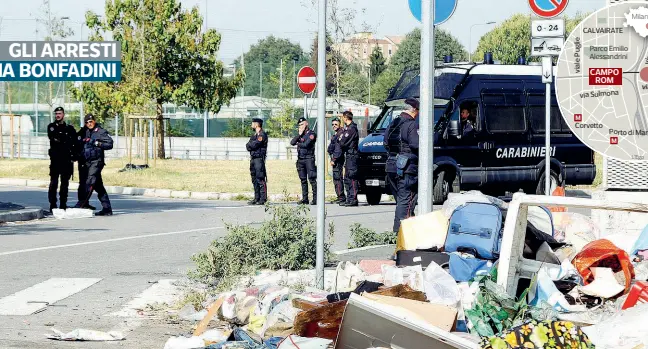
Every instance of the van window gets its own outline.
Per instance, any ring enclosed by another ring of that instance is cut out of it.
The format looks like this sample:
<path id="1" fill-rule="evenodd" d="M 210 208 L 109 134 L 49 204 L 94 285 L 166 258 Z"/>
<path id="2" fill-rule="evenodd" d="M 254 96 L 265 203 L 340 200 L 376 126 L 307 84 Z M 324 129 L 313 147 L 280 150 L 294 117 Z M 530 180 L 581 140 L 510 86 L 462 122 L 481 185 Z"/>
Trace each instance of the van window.
<path id="1" fill-rule="evenodd" d="M 524 96 L 522 93 L 514 92 L 515 93 L 487 94 L 483 94 L 484 113 L 487 131 L 491 133 L 525 133 L 527 128 L 526 123 Z"/>
<path id="2" fill-rule="evenodd" d="M 529 105 L 528 107 L 531 126 L 534 133 L 545 133 L 545 95 L 528 95 L 528 101 Z M 556 101 L 555 96 L 552 97 L 550 112 L 551 132 L 558 133 L 567 133 L 571 132 L 562 115 Z"/>

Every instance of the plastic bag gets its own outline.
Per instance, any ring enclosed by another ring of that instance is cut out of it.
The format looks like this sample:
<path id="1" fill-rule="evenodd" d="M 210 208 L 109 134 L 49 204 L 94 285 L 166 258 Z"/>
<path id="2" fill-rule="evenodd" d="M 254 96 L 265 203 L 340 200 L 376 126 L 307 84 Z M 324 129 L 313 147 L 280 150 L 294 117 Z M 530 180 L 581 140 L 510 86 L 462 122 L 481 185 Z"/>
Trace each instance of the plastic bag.
<path id="1" fill-rule="evenodd" d="M 423 271 L 420 265 L 401 268 L 389 265 L 383 265 L 382 270 L 383 282 L 386 287 L 391 287 L 396 285 L 403 284 L 410 286 L 413 290 L 424 291 L 423 280 Z"/>
<path id="2" fill-rule="evenodd" d="M 333 293 L 342 292 L 347 292 L 352 290 L 356 288 L 357 283 L 366 279 L 366 274 L 357 266 L 353 263 L 348 261 L 346 262 L 341 262 L 337 265 L 336 272 L 335 287 L 334 285 Z"/>
<path id="3" fill-rule="evenodd" d="M 643 348 L 648 347 L 648 326 L 645 325 L 648 323 L 648 304 L 639 304 L 633 307 L 606 318 L 601 322 L 594 326 L 585 327 L 581 330 L 586 333 L 597 349 L 622 349 Z"/>
<path id="4" fill-rule="evenodd" d="M 554 232 L 554 237 L 557 241 L 572 244 L 577 251 L 582 250 L 587 244 L 598 239 L 601 234 L 599 227 L 593 222 L 591 218 L 578 213 L 564 212 L 555 212 L 551 215 L 553 216 Z"/>
<path id="5" fill-rule="evenodd" d="M 648 224 L 643 230 L 640 235 L 639 237 L 635 242 L 632 248 L 631 255 L 635 255 L 641 250 L 648 250 Z"/>
<path id="6" fill-rule="evenodd" d="M 428 302 L 435 304 L 447 305 L 456 308 L 460 305 L 461 299 L 461 292 L 454 278 L 440 266 L 432 261 L 423 273 L 423 281 L 424 289 Z"/>
<path id="7" fill-rule="evenodd" d="M 573 263 L 575 267 L 583 277 L 584 284 L 586 285 L 595 280 L 591 268 L 596 267 L 611 268 L 615 273 L 623 271 L 625 279 L 625 293 L 629 290 L 633 278 L 634 280 L 634 269 L 627 253 L 616 246 L 610 241 L 605 239 L 601 239 L 593 242 L 585 246 L 581 252 L 574 258 Z"/>
<path id="8" fill-rule="evenodd" d="M 505 202 L 497 198 L 490 196 L 485 195 L 478 191 L 469 191 L 464 193 L 458 194 L 453 193 L 449 194 L 448 198 L 445 202 L 442 207 L 442 211 L 447 220 L 449 220 L 456 208 L 469 202 L 480 203 L 489 203 L 493 204 L 497 206 L 502 210 L 507 210 L 508 206 Z"/>

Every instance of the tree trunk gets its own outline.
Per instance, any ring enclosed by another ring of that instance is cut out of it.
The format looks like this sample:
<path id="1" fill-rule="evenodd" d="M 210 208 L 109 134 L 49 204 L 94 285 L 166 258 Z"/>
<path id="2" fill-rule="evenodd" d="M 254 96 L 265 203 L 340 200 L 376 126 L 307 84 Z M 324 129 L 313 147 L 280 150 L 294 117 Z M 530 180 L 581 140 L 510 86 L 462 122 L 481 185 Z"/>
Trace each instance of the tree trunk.
<path id="1" fill-rule="evenodd" d="M 156 131 L 158 135 L 157 142 L 157 157 L 161 159 L 165 159 L 166 158 L 165 154 L 164 139 L 165 132 L 164 130 L 163 107 L 162 102 L 158 100 L 156 104 Z"/>

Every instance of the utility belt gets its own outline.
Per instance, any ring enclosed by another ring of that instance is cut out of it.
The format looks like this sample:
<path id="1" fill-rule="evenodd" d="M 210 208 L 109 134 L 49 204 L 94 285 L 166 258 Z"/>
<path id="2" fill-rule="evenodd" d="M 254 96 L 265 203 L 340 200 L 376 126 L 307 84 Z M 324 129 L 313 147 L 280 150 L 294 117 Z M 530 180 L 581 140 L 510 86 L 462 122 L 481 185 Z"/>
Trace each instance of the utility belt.
<path id="1" fill-rule="evenodd" d="M 402 177 L 405 173 L 409 173 L 414 172 L 417 165 L 418 159 L 416 155 L 409 153 L 405 153 L 396 155 L 396 164 L 397 172 L 398 176 Z"/>

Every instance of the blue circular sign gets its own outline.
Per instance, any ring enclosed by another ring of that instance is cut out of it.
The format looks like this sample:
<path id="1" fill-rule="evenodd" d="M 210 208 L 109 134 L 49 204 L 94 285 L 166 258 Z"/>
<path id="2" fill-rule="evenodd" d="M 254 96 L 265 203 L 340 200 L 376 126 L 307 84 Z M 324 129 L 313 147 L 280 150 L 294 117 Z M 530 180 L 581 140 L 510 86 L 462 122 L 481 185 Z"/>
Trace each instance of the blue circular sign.
<path id="1" fill-rule="evenodd" d="M 435 13 L 434 24 L 437 25 L 441 24 L 445 22 L 451 17 L 455 10 L 457 5 L 457 0 L 435 0 Z M 413 15 L 418 21 L 422 21 L 422 9 L 421 0 L 408 0 L 410 9 Z"/>

